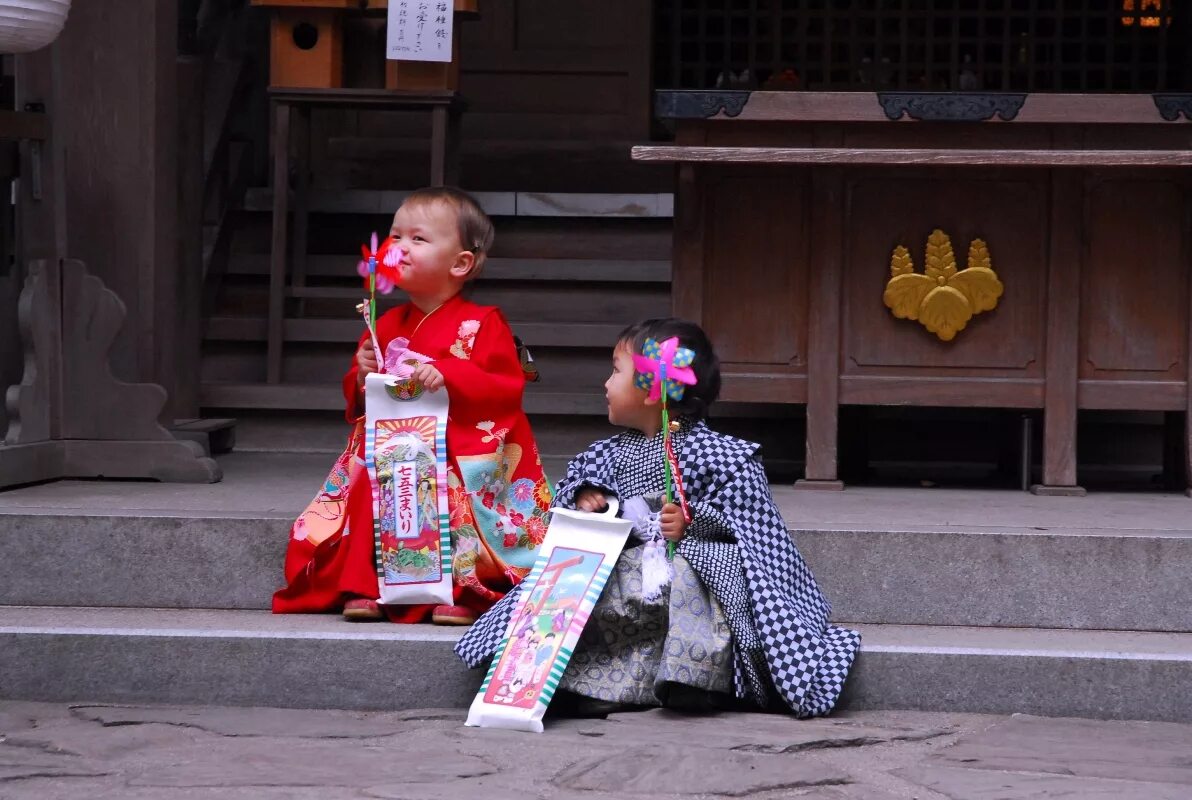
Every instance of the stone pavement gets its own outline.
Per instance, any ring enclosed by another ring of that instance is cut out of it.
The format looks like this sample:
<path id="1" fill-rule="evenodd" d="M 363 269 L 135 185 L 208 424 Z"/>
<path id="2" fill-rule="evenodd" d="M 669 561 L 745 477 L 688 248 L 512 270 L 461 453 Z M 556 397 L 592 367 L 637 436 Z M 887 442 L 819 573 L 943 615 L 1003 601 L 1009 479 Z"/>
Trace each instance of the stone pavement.
<path id="1" fill-rule="evenodd" d="M 907 712 L 848 712 L 826 719 L 802 721 L 780 716 L 745 714 L 690 716 L 661 711 L 615 715 L 606 720 L 554 720 L 543 735 L 464 728 L 462 709 L 380 713 L 233 708 L 0 702 L 0 799 L 189 800 L 346 800 L 350 798 L 388 798 L 392 800 L 489 800 L 653 798 L 824 798 L 828 800 L 1009 800 L 1049 798 L 1176 800 L 1192 796 L 1192 725 Z"/>

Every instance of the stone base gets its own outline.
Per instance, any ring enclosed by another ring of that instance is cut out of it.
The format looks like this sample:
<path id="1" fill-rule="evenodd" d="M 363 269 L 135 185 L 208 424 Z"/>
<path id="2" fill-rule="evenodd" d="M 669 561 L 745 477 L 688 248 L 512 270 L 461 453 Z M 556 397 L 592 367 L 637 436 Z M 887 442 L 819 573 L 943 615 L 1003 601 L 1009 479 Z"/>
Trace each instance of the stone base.
<path id="1" fill-rule="evenodd" d="M 175 439 L 183 441 L 193 441 L 200 445 L 207 456 L 227 454 L 235 448 L 237 420 L 225 418 L 175 420 L 169 431 Z"/>
<path id="2" fill-rule="evenodd" d="M 1088 494 L 1084 488 L 1077 486 L 1057 486 L 1037 484 L 1031 486 L 1030 492 L 1038 496 L 1077 497 L 1083 497 Z"/>
<path id="3" fill-rule="evenodd" d="M 215 483 L 222 478 L 222 469 L 212 458 L 207 457 L 199 444 L 192 441 L 141 441 L 54 440 L 22 445 L 0 445 L 0 488 L 63 479 L 134 479 L 139 478 L 181 483 Z"/>
<path id="4" fill-rule="evenodd" d="M 145 478 L 171 482 L 217 482 L 222 470 L 195 441 L 178 441 L 157 421 L 167 398 L 165 389 L 153 383 L 127 383 L 113 376 L 108 357 L 126 316 L 124 303 L 78 260 L 32 261 L 18 306 L 18 318 L 25 358 L 23 381 L 6 389 L 5 404 L 9 416 L 7 433 L 0 442 L 0 487 L 67 478 Z"/>
<path id="5" fill-rule="evenodd" d="M 63 476 L 64 448 L 59 440 L 20 445 L 0 445 L 0 488 L 17 486 L 54 480 Z"/>
<path id="6" fill-rule="evenodd" d="M 818 491 L 841 491 L 845 488 L 843 481 L 837 480 L 822 480 L 800 479 L 795 482 L 795 488 L 799 490 Z"/>

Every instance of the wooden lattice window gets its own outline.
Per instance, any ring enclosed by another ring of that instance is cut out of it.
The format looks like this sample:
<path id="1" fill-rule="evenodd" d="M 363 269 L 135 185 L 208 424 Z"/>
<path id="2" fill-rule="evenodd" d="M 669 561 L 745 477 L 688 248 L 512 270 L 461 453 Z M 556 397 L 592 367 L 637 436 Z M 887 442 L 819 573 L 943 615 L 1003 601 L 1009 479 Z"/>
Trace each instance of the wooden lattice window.
<path id="1" fill-rule="evenodd" d="M 793 77 L 801 88 L 815 90 L 871 90 L 875 89 L 999 91 L 1130 92 L 1192 89 L 1192 62 L 1189 43 L 1192 1 L 1156 0 L 656 0 L 655 83 L 660 88 L 764 87 L 789 88 Z"/>

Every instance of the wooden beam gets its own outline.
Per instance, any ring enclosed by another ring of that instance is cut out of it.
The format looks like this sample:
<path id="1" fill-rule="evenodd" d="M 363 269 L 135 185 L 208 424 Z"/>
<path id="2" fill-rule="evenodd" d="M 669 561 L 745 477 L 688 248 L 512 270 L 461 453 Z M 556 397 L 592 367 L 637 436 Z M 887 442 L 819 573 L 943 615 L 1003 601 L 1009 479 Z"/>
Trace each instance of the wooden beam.
<path id="1" fill-rule="evenodd" d="M 685 90 L 669 91 L 664 90 L 656 93 L 662 107 L 689 109 L 689 113 L 668 115 L 677 119 L 709 119 L 717 123 L 729 118 L 725 110 L 718 110 L 714 117 L 706 117 L 706 105 L 700 100 L 712 100 L 714 96 L 725 96 L 733 106 L 740 105 L 739 113 L 730 118 L 735 121 L 804 123 L 811 122 L 891 122 L 880 100 L 883 94 L 911 96 L 920 99 L 930 99 L 933 95 L 943 100 L 962 97 L 964 93 L 895 92 L 885 93 L 861 92 L 771 91 L 734 92 Z M 1174 124 L 1161 116 L 1154 97 L 1151 93 L 1119 94 L 1086 93 L 1068 94 L 1038 92 L 1026 95 L 1013 120 L 1003 120 L 989 108 L 989 120 L 968 123 L 983 125 L 1010 125 L 1032 123 L 1086 124 L 1123 123 L 1165 126 Z M 1006 97 L 997 93 L 972 93 L 975 98 L 993 99 Z M 905 114 L 895 124 L 923 124 Z"/>
<path id="2" fill-rule="evenodd" d="M 1078 385 L 1078 405 L 1080 409 L 1157 411 L 1183 411 L 1187 399 L 1188 390 L 1186 381 L 1154 380 L 1115 380 L 1081 379 Z"/>
<path id="3" fill-rule="evenodd" d="M 280 384 L 213 383 L 202 386 L 202 405 L 207 408 L 282 410 L 342 411 L 344 407 L 343 391 L 337 384 Z M 565 416 L 577 414 L 601 416 L 607 413 L 607 405 L 603 396 L 596 390 L 586 393 L 576 393 L 541 391 L 528 386 L 522 405 L 527 413 Z"/>
<path id="4" fill-rule="evenodd" d="M 921 148 L 910 149 L 823 147 L 800 148 L 778 147 L 692 147 L 661 145 L 642 145 L 631 148 L 632 160 L 647 162 L 780 164 L 791 165 L 956 166 L 1041 167 L 1159 167 L 1192 166 L 1192 150 L 1076 150 Z"/>
<path id="5" fill-rule="evenodd" d="M 482 284 L 491 282 L 532 281 L 600 283 L 669 283 L 671 279 L 671 263 L 664 260 L 561 259 L 544 258 L 487 258 L 477 282 Z M 356 269 L 358 257 L 347 255 L 309 255 L 307 262 L 307 278 L 334 278 L 358 281 Z M 229 260 L 227 274 L 265 276 L 270 273 L 269 254 L 235 254 Z M 291 288 L 291 296 L 336 298 L 360 297 L 360 288 L 306 286 L 301 293 Z"/>
<path id="6" fill-rule="evenodd" d="M 624 325 L 604 323 L 511 322 L 512 331 L 530 346 L 611 348 Z M 283 320 L 283 342 L 356 343 L 363 331 L 363 322 L 358 319 L 333 319 L 298 318 Z M 213 317 L 208 320 L 206 339 L 216 341 L 260 342 L 268 340 L 269 320 L 255 317 Z"/>
<path id="7" fill-rule="evenodd" d="M 921 377 L 846 375 L 840 378 L 840 404 L 845 405 L 871 405 L 933 407 L 1012 408 L 1042 408 L 1044 400 L 1044 385 L 1043 380 L 1024 378 Z"/>

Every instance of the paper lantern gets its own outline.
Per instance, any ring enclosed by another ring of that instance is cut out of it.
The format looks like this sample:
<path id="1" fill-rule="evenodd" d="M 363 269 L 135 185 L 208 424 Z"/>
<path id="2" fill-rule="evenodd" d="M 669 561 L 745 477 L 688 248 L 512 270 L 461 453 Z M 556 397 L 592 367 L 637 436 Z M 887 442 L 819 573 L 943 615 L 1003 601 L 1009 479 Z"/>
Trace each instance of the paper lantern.
<path id="1" fill-rule="evenodd" d="M 1136 19 L 1142 28 L 1155 28 L 1171 24 L 1172 19 L 1169 15 L 1164 18 L 1158 15 L 1166 11 L 1170 15 L 1171 3 L 1160 0 L 1122 0 L 1122 14 L 1121 21 L 1124 26 L 1134 26 Z"/>
<path id="2" fill-rule="evenodd" d="M 0 53 L 11 54 L 31 52 L 47 46 L 55 40 L 63 29 L 70 7 L 70 0 L 0 0 Z"/>

